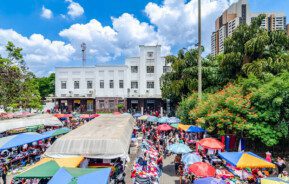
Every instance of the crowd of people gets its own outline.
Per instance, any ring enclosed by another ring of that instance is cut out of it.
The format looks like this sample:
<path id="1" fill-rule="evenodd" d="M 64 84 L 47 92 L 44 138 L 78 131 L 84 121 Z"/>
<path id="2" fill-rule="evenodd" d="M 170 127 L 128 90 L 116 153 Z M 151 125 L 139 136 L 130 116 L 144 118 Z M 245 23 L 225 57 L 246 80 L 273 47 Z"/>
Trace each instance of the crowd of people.
<path id="1" fill-rule="evenodd" d="M 143 138 L 142 149 L 144 144 L 148 144 L 150 146 L 136 159 L 137 166 L 142 166 L 142 171 L 146 171 L 149 161 L 154 163 L 150 165 L 157 165 L 158 175 L 160 176 L 163 169 L 163 160 L 170 156 L 174 156 L 174 163 L 175 175 L 179 177 L 179 183 L 192 183 L 199 177 L 188 171 L 188 165 L 182 161 L 183 154 L 174 154 L 169 151 L 168 147 L 173 144 L 178 143 L 183 143 L 189 146 L 193 150 L 197 152 L 192 152 L 199 156 L 201 162 L 207 163 L 211 165 L 216 169 L 216 173 L 215 177 L 219 178 L 226 183 L 232 183 L 236 184 L 240 183 L 256 183 L 260 182 L 260 179 L 270 176 L 277 176 L 285 181 L 289 181 L 288 172 L 285 171 L 286 165 L 284 158 L 278 157 L 274 163 L 271 158 L 271 153 L 267 152 L 266 155 L 266 160 L 275 164 L 277 169 L 276 171 L 272 169 L 239 169 L 225 162 L 218 155 L 218 151 L 213 151 L 208 149 L 197 151 L 200 147 L 196 147 L 196 142 L 204 137 L 204 133 L 189 133 L 176 128 L 168 131 L 160 131 L 157 129 L 158 123 L 152 123 L 145 121 L 137 121 L 137 128 L 133 132 L 133 137 L 137 137 L 141 134 Z M 133 181 L 136 183 L 137 173 L 134 167 L 132 174 Z M 158 176 L 156 180 L 157 182 L 159 177 Z"/>

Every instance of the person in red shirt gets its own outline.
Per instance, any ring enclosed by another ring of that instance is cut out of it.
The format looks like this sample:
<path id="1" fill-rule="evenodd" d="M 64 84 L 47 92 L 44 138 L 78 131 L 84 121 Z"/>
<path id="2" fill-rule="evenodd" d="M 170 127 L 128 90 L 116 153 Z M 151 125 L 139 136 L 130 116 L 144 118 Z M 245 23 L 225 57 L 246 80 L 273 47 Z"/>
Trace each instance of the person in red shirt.
<path id="1" fill-rule="evenodd" d="M 161 173 L 163 169 L 163 156 L 161 154 L 158 156 L 157 163 L 157 164 L 160 170 Z"/>

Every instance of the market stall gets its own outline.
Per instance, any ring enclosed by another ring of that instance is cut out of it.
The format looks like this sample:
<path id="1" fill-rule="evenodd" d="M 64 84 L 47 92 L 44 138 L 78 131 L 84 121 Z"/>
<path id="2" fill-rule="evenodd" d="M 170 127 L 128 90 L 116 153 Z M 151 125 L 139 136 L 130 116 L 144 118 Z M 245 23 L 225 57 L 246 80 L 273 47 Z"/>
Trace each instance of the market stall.
<path id="1" fill-rule="evenodd" d="M 105 159 L 110 159 L 121 158 L 125 159 L 128 158 L 128 153 L 131 140 L 131 137 L 135 121 L 131 115 L 121 115 L 117 116 L 106 114 L 108 115 L 102 115 L 83 125 L 56 140 L 54 144 L 50 147 L 49 147 L 45 153 L 45 155 L 49 156 L 58 155 L 81 155 L 88 158 Z"/>
<path id="2" fill-rule="evenodd" d="M 110 174 L 111 170 L 110 168 L 96 169 L 73 168 L 69 168 L 65 167 L 60 169 L 56 172 L 56 173 L 48 183 L 49 184 L 73 184 L 71 183 L 78 184 L 97 184 L 95 183 L 104 184 L 108 184 L 109 182 Z"/>
<path id="3" fill-rule="evenodd" d="M 39 126 L 37 125 L 52 126 L 63 126 L 63 123 L 57 118 L 50 114 L 40 114 L 32 116 L 23 118 L 13 119 L 4 120 L 0 120 L 0 133 L 16 129 L 25 129 L 26 127 Z"/>
<path id="4" fill-rule="evenodd" d="M 72 130 L 66 127 L 63 127 L 63 128 L 52 130 L 42 133 L 43 136 L 47 138 L 52 137 L 54 137 L 65 134 L 71 131 Z"/>
<path id="5" fill-rule="evenodd" d="M 67 157 L 65 158 L 44 158 L 35 164 L 30 167 L 25 171 L 20 174 L 16 175 L 13 179 L 15 181 L 23 179 L 49 179 L 62 167 L 77 167 L 83 161 L 83 157 Z"/>

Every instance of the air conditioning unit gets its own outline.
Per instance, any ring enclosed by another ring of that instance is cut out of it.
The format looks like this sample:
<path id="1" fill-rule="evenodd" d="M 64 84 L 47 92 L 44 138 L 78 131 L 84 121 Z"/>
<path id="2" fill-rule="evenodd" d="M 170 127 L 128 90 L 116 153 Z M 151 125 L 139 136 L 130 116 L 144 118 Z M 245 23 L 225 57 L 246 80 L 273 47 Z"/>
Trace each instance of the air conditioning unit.
<path id="1" fill-rule="evenodd" d="M 91 90 L 90 89 L 89 94 L 93 94 L 93 92 L 95 91 Z"/>
<path id="2" fill-rule="evenodd" d="M 149 90 L 146 90 L 146 93 L 149 93 Z"/>
<path id="3" fill-rule="evenodd" d="M 79 97 L 79 94 L 74 94 L 74 97 Z"/>
<path id="4" fill-rule="evenodd" d="M 92 94 L 87 94 L 87 97 L 92 97 Z"/>
<path id="5" fill-rule="evenodd" d="M 134 90 L 134 93 L 138 93 L 138 90 Z"/>

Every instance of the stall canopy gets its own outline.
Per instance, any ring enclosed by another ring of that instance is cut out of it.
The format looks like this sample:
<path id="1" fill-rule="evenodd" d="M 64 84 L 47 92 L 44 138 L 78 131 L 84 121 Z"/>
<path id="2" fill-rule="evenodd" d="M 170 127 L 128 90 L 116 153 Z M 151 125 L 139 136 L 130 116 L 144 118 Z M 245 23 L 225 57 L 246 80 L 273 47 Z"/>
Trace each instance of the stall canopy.
<path id="1" fill-rule="evenodd" d="M 197 126 L 191 126 L 185 131 L 191 133 L 196 133 L 205 132 L 205 130 Z"/>
<path id="2" fill-rule="evenodd" d="M 188 128 L 191 128 L 189 127 L 193 125 L 190 125 L 178 124 L 178 128 L 184 131 L 187 131 Z"/>
<path id="3" fill-rule="evenodd" d="M 120 157 L 123 158 L 128 158 L 128 152 L 131 140 L 131 137 L 135 121 L 131 115 L 123 115 L 115 116 L 111 114 L 104 114 L 99 117 L 81 126 L 56 140 L 47 150 L 44 154 L 48 156 L 63 155 L 79 155 L 90 158 L 111 159 Z"/>
<path id="4" fill-rule="evenodd" d="M 50 178 L 62 167 L 76 167 L 80 164 L 83 159 L 83 157 L 70 157 L 66 158 L 45 158 L 41 160 L 34 165 L 32 166 L 22 173 L 14 177 L 15 179 L 24 178 L 46 178 Z"/>
<path id="5" fill-rule="evenodd" d="M 60 135 L 65 134 L 71 131 L 72 130 L 66 127 L 64 127 L 62 128 L 53 130 L 42 133 L 42 135 L 48 138 L 49 137 L 54 137 Z"/>
<path id="6" fill-rule="evenodd" d="M 9 136 L 1 138 L 0 139 L 0 151 L 15 147 L 19 146 L 41 140 L 47 138 L 41 134 L 39 134 L 35 132 L 29 132 L 27 133 L 23 133 Z"/>
<path id="7" fill-rule="evenodd" d="M 266 178 L 261 178 L 261 184 L 289 184 L 289 181 L 285 181 L 279 178 L 275 177 L 270 177 Z"/>
<path id="8" fill-rule="evenodd" d="M 275 168 L 275 164 L 269 162 L 255 154 L 251 152 L 223 152 L 219 153 L 219 156 L 230 164 L 238 168 Z"/>
<path id="9" fill-rule="evenodd" d="M 57 171 L 57 172 L 52 178 L 49 182 L 48 184 L 96 184 L 94 183 L 108 184 L 111 170 L 111 168 L 95 169 L 74 168 L 62 168 Z"/>
<path id="10" fill-rule="evenodd" d="M 62 122 L 57 118 L 50 114 L 39 114 L 30 117 L 22 118 L 18 118 L 6 120 L 0 120 L 0 133 L 3 132 L 19 128 L 23 128 L 37 125 L 54 126 L 63 126 Z"/>
<path id="11" fill-rule="evenodd" d="M 214 138 L 205 138 L 197 142 L 198 144 L 207 149 L 216 149 L 216 150 L 220 149 L 224 149 L 225 145 L 221 142 L 218 140 Z"/>

